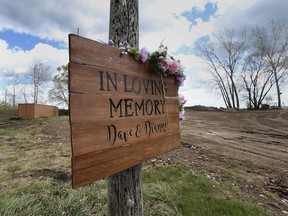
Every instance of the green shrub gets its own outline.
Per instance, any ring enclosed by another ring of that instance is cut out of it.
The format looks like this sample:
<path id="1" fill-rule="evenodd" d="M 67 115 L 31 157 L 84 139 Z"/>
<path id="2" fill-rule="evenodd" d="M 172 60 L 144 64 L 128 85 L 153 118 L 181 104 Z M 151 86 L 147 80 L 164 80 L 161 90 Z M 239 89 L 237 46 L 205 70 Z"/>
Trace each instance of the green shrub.
<path id="1" fill-rule="evenodd" d="M 65 116 L 69 115 L 69 110 L 67 109 L 59 109 L 59 116 Z"/>
<path id="2" fill-rule="evenodd" d="M 7 118 L 16 117 L 17 115 L 17 107 L 14 107 L 8 104 L 6 104 L 2 102 L 1 104 L 0 102 L 0 118 Z"/>

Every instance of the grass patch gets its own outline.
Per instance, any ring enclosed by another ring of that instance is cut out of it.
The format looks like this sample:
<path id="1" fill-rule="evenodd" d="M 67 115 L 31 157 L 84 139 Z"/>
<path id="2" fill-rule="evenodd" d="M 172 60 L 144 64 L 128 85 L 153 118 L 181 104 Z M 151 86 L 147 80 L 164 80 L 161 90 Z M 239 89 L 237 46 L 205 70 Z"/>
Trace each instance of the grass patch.
<path id="1" fill-rule="evenodd" d="M 106 191 L 106 185 L 105 181 L 99 181 L 92 185 L 75 190 L 71 189 L 70 183 L 60 184 L 40 183 L 31 185 L 28 187 L 23 188 L 1 197 L 0 202 L 0 215 L 41 215 L 45 216 L 56 215 L 105 215 L 106 211 L 107 196 Z"/>
<path id="2" fill-rule="evenodd" d="M 9 164 L 6 168 L 7 171 L 10 172 L 15 172 L 21 170 L 21 165 L 16 163 L 12 164 Z"/>
<path id="3" fill-rule="evenodd" d="M 157 215 L 166 216 L 180 215 L 197 216 L 207 216 L 211 215 L 215 216 L 236 215 L 264 216 L 269 214 L 248 203 L 243 202 L 238 200 L 217 195 L 219 191 L 227 188 L 204 176 L 197 176 L 192 174 L 191 171 L 185 168 L 161 167 L 143 170 L 144 215 L 149 216 Z M 58 183 L 46 181 L 36 181 L 29 185 L 16 184 L 18 187 L 0 194 L 0 215 L 53 215 L 107 215 L 107 204 L 108 198 L 106 180 L 100 180 L 91 185 L 74 190 L 71 187 L 70 182 L 62 183 Z"/>
<path id="4" fill-rule="evenodd" d="M 0 149 L 4 149 L 8 147 L 8 144 L 4 142 L 1 142 L 0 140 Z M 0 134 L 0 136 L 1 136 L 1 135 Z"/>
<path id="5" fill-rule="evenodd" d="M 229 196 L 225 197 L 223 194 L 227 193 L 222 190 L 230 190 L 231 187 L 212 180 L 204 176 L 197 176 L 192 174 L 190 170 L 183 168 L 158 167 L 144 172 L 144 186 L 144 201 L 146 206 L 145 210 L 147 215 L 192 215 L 199 216 L 204 215 L 223 216 L 238 215 L 236 216 L 244 215 L 257 216 L 261 215 L 264 216 L 269 214 L 258 208 L 250 203 L 245 203 Z"/>

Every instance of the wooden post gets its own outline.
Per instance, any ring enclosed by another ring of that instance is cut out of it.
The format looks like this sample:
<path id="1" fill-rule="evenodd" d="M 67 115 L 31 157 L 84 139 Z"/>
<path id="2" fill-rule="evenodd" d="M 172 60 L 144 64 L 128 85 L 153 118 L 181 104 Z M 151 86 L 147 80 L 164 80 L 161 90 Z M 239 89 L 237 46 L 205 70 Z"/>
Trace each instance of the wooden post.
<path id="1" fill-rule="evenodd" d="M 124 42 L 127 41 L 133 48 L 139 49 L 139 27 L 138 4 L 138 0 L 110 0 L 110 18 L 109 35 L 109 39 L 112 39 L 118 48 L 120 42 Z"/>
<path id="2" fill-rule="evenodd" d="M 109 177 L 108 184 L 108 193 L 109 199 L 108 208 L 109 216 L 143 216 L 143 210 L 142 187 L 142 165 L 138 165 L 128 169 L 115 174 Z"/>
<path id="3" fill-rule="evenodd" d="M 115 174 L 109 177 L 108 184 L 108 192 L 109 196 L 108 211 L 110 216 L 139 216 L 143 215 L 142 183 L 142 165 L 138 165 L 128 169 Z M 119 46 L 119 43 L 127 41 L 133 48 L 139 49 L 139 27 L 138 4 L 138 0 L 110 0 L 110 15 L 109 38 L 114 41 L 115 46 Z"/>

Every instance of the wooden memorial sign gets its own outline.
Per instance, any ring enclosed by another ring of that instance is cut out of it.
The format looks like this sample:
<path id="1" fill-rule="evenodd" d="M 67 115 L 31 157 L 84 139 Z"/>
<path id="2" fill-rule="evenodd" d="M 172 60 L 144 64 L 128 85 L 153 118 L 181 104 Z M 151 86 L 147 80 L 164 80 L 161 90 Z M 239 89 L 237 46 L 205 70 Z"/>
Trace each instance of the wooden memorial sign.
<path id="1" fill-rule="evenodd" d="M 161 77 L 150 72 L 147 64 L 138 62 L 128 55 L 122 55 L 120 49 L 72 34 L 69 37 L 69 100 L 72 155 L 72 187 L 76 188 L 121 171 L 157 156 L 180 147 L 180 132 L 178 110 L 177 85 L 173 77 Z"/>

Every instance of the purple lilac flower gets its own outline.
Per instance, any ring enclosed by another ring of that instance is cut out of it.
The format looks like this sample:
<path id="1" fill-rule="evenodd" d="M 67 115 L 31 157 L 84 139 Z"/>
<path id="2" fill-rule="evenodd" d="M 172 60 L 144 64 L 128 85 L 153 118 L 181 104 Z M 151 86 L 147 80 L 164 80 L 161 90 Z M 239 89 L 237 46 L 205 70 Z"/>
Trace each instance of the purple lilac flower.
<path id="1" fill-rule="evenodd" d="M 184 112 L 179 112 L 179 120 L 181 121 L 186 120 L 186 118 L 184 114 Z"/>
<path id="2" fill-rule="evenodd" d="M 183 106 L 186 102 L 185 97 L 186 96 L 182 95 L 177 96 L 179 97 L 179 101 Z"/>
<path id="3" fill-rule="evenodd" d="M 179 86 L 183 86 L 184 82 L 184 78 L 181 76 L 176 76 L 175 78 L 177 83 L 178 83 Z"/>
<path id="4" fill-rule="evenodd" d="M 108 45 L 113 46 L 114 46 L 114 41 L 111 39 L 108 40 Z"/>
<path id="5" fill-rule="evenodd" d="M 140 50 L 141 58 L 141 60 L 143 63 L 147 61 L 148 57 L 148 53 L 149 54 L 147 49 L 144 47 Z"/>

